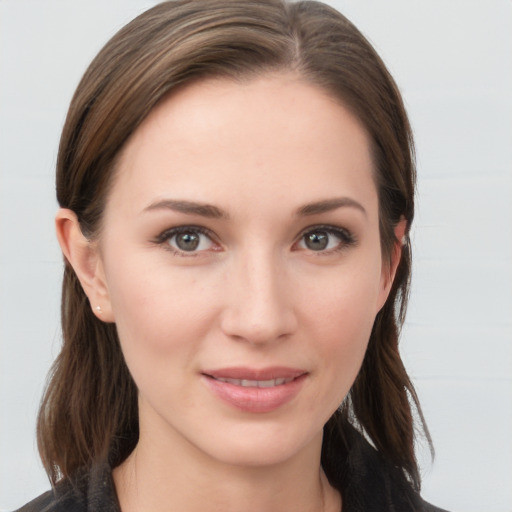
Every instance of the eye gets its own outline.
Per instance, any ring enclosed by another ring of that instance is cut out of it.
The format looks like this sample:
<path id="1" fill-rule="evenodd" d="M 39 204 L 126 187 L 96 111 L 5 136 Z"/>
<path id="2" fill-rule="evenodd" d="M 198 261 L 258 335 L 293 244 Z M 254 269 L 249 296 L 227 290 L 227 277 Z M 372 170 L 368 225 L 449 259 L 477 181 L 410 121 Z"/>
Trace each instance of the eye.
<path id="1" fill-rule="evenodd" d="M 320 226 L 309 229 L 302 234 L 297 248 L 317 252 L 333 252 L 342 250 L 355 243 L 355 238 L 350 232 L 344 229 L 331 226 Z"/>
<path id="2" fill-rule="evenodd" d="M 190 253 L 187 255 L 194 255 L 202 251 L 211 250 L 217 246 L 212 239 L 209 232 L 203 228 L 194 226 L 180 226 L 166 231 L 157 238 L 157 242 L 161 244 L 166 244 L 167 248 L 178 254 L 183 255 Z"/>

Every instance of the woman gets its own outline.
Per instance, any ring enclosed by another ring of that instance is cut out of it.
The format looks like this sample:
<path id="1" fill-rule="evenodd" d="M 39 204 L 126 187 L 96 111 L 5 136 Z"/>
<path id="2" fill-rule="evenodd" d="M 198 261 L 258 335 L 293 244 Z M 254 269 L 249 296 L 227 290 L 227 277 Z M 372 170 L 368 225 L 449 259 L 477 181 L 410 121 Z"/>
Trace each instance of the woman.
<path id="1" fill-rule="evenodd" d="M 163 3 L 144 13 L 120 31 L 96 57 L 77 88 L 63 131 L 57 166 L 57 234 L 66 260 L 62 305 L 63 345 L 41 406 L 38 428 L 39 451 L 54 488 L 20 510 L 188 510 L 400 510 L 439 510 L 420 499 L 420 478 L 414 454 L 413 408 L 428 438 L 417 399 L 398 352 L 398 333 L 405 314 L 411 262 L 408 235 L 413 218 L 415 177 L 411 134 L 403 104 L 393 80 L 368 42 L 343 16 L 323 4 L 311 2 L 191 0 Z"/>

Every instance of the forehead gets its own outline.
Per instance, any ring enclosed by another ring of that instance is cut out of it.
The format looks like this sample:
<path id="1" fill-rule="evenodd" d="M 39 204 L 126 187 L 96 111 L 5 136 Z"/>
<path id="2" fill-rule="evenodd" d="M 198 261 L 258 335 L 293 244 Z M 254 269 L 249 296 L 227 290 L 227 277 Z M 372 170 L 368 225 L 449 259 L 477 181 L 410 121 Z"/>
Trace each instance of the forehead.
<path id="1" fill-rule="evenodd" d="M 372 176 L 373 166 L 368 135 L 361 124 L 344 105 L 317 87 L 290 75 L 268 75 L 241 83 L 226 79 L 209 79 L 186 86 L 171 94 L 155 107 L 125 146 L 120 158 L 111 199 L 132 203 L 153 201 L 168 194 L 204 201 L 228 201 L 233 207 L 257 196 L 261 202 L 283 201 L 292 197 L 304 202 L 348 193 L 374 199 L 376 192 Z"/>

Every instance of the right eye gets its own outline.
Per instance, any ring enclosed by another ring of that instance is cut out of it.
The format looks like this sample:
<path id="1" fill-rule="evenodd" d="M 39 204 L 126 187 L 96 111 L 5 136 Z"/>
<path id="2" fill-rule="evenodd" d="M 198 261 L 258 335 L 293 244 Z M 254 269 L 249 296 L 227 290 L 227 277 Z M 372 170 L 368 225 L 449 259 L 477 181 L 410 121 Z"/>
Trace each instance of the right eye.
<path id="1" fill-rule="evenodd" d="M 210 250 L 216 246 L 209 234 L 204 228 L 192 226 L 180 226 L 166 231 L 158 237 L 158 243 L 168 245 L 170 250 L 181 256 L 193 256 L 200 252 Z"/>

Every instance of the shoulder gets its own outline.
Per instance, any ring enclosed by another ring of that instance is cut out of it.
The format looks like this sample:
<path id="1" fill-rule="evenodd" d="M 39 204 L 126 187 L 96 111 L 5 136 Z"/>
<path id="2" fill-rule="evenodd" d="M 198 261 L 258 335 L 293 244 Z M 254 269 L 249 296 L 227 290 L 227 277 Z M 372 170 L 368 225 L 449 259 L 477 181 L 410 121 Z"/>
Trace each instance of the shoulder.
<path id="1" fill-rule="evenodd" d="M 105 464 L 100 464 L 88 470 L 80 472 L 71 480 L 63 480 L 57 483 L 53 489 L 36 498 L 19 509 L 15 512 L 96 512 L 100 510 L 104 512 L 120 512 L 119 506 L 114 486 L 110 467 Z"/>
<path id="2" fill-rule="evenodd" d="M 20 508 L 15 512 L 86 512 L 87 510 L 83 494 L 76 489 L 64 489 L 67 485 L 60 484 L 53 489 L 41 495 Z"/>
<path id="3" fill-rule="evenodd" d="M 338 462 L 332 466 L 334 470 L 331 474 L 331 484 L 339 489 L 343 497 L 344 512 L 447 512 L 428 503 L 415 490 L 402 471 L 392 465 L 382 457 L 380 453 L 354 428 L 346 432 L 345 449 L 339 444 L 337 453 L 342 456 L 338 458 Z"/>

